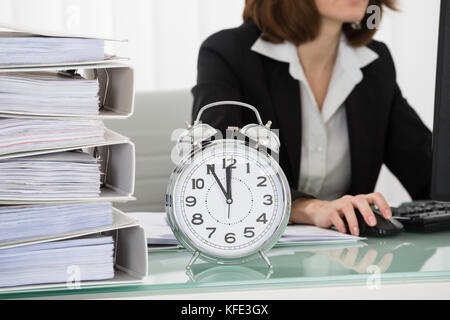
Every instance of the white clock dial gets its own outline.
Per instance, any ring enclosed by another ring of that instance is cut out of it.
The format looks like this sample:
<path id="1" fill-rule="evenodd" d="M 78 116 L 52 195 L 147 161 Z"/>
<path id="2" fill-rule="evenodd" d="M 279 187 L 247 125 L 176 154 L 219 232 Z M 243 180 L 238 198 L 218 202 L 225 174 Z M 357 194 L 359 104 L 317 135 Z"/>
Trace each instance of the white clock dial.
<path id="1" fill-rule="evenodd" d="M 285 215 L 285 194 L 279 173 L 279 166 L 272 160 L 253 149 L 246 147 L 242 144 L 232 144 L 217 144 L 207 148 L 193 158 L 191 163 L 185 168 L 178 178 L 173 195 L 174 216 L 180 229 L 200 251 L 214 256 L 228 258 L 237 258 L 251 254 L 259 250 L 273 235 L 281 223 Z"/>

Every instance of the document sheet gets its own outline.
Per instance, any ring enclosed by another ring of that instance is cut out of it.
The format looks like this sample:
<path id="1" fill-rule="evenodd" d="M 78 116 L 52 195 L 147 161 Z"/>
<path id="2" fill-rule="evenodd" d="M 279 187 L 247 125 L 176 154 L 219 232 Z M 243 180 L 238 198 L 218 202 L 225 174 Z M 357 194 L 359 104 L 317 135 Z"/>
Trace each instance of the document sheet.
<path id="1" fill-rule="evenodd" d="M 83 203 L 61 204 L 28 205 L 0 206 L 0 244 L 2 243 L 46 237 L 67 234 L 80 231 L 95 229 L 112 225 L 113 221 L 111 202 L 102 202 L 98 203 Z"/>
<path id="2" fill-rule="evenodd" d="M 325 241 L 337 242 L 346 241 L 356 241 L 365 239 L 365 238 L 353 236 L 354 235 L 344 234 L 339 232 L 331 229 L 325 229 L 310 225 L 288 225 L 279 241 L 280 243 L 297 242 Z"/>
<path id="3" fill-rule="evenodd" d="M 366 239 L 349 235 L 340 233 L 334 230 L 321 228 L 309 225 L 288 225 L 285 230 L 282 236 L 278 242 L 280 243 L 299 242 L 297 243 L 306 242 L 328 242 L 351 242 Z M 140 225 L 144 228 L 146 235 L 148 244 L 153 245 L 177 245 L 178 242 L 166 220 L 166 212 L 133 212 L 126 214 L 139 221 Z"/>
<path id="4" fill-rule="evenodd" d="M 15 152 L 20 152 L 41 149 L 48 149 L 76 145 L 80 145 L 98 143 L 104 142 L 104 127 L 102 121 L 86 120 L 61 120 L 57 119 L 53 120 L 41 119 L 16 119 L 0 118 L 0 154 L 5 154 Z"/>
<path id="5" fill-rule="evenodd" d="M 89 80 L 76 75 L 72 76 L 65 76 L 56 72 L 30 72 L 26 73 L 0 73 L 0 112 L 9 112 L 19 114 L 29 114 L 62 115 L 66 114 L 77 115 L 97 115 L 99 112 L 99 83 L 97 79 Z"/>
<path id="6" fill-rule="evenodd" d="M 99 61 L 104 59 L 104 40 L 95 39 L 79 38 L 46 37 L 40 36 L 24 36 L 24 34 L 13 32 L 2 32 L 0 35 L 0 65 L 12 65 L 47 64 L 93 61 Z"/>
<path id="7" fill-rule="evenodd" d="M 55 283 L 66 283 L 70 286 L 77 285 L 78 281 L 99 280 L 110 279 L 114 277 L 114 261 L 113 257 L 114 249 L 114 243 L 112 237 L 100 236 L 96 237 L 88 237 L 37 244 L 0 250 L 0 287 L 7 287 L 36 284 Z"/>
<path id="8" fill-rule="evenodd" d="M 132 212 L 126 214 L 138 221 L 140 225 L 144 228 L 148 244 L 155 245 L 161 244 L 162 245 L 177 245 L 178 242 L 166 220 L 166 212 Z"/>
<path id="9" fill-rule="evenodd" d="M 97 197 L 100 193 L 101 177 L 100 160 L 87 153 L 68 151 L 41 155 L 13 158 L 4 160 L 0 160 L 0 199 L 34 199 L 38 200 L 43 199 L 73 198 L 73 199 Z"/>

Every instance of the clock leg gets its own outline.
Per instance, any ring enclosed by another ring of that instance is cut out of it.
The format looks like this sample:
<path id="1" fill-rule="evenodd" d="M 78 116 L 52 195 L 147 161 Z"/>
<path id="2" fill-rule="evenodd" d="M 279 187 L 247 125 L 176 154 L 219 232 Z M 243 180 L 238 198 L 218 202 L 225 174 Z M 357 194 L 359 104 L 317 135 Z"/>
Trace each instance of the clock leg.
<path id="1" fill-rule="evenodd" d="M 270 278 L 273 273 L 273 268 L 269 268 L 269 270 L 266 275 L 266 279 L 265 277 L 266 280 L 270 279 Z"/>
<path id="2" fill-rule="evenodd" d="M 273 269 L 273 266 L 270 261 L 266 254 L 261 250 L 260 249 L 260 253 L 262 257 L 269 267 L 271 269 Z"/>
<path id="3" fill-rule="evenodd" d="M 192 271 L 192 269 L 187 269 L 186 267 L 186 274 L 189 278 L 192 283 L 195 283 L 196 281 L 194 275 Z"/>
<path id="4" fill-rule="evenodd" d="M 192 257 L 191 258 L 191 259 L 186 267 L 187 270 L 191 270 L 191 267 L 195 262 L 199 256 L 200 252 L 198 251 L 199 250 L 195 251 Z"/>

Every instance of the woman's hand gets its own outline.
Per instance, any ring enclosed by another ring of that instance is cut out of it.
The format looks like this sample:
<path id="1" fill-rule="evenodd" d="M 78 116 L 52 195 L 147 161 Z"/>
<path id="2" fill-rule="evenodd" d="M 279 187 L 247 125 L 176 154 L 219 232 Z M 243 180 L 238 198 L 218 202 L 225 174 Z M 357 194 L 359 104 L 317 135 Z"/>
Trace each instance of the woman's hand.
<path id="1" fill-rule="evenodd" d="M 342 218 L 345 217 L 352 235 L 359 236 L 359 229 L 355 209 L 359 210 L 367 224 L 370 226 L 376 225 L 376 219 L 370 205 L 375 204 L 386 219 L 389 219 L 393 216 L 391 210 L 385 198 L 379 193 L 370 193 L 372 194 L 352 196 L 348 195 L 333 201 L 323 201 L 315 199 L 303 198 L 296 199 L 292 204 L 290 221 L 296 223 L 312 224 L 324 228 L 328 228 L 334 225 L 339 232 L 346 233 L 346 228 Z"/>

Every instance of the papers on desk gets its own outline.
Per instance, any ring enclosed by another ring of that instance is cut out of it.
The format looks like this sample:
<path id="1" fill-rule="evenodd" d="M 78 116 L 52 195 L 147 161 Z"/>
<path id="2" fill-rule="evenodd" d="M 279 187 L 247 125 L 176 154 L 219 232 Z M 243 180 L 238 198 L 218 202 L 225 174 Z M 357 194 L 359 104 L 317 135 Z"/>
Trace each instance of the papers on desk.
<path id="1" fill-rule="evenodd" d="M 71 120 L 23 119 L 14 119 L 0 118 L 0 154 L 3 154 L 41 149 L 48 149 L 52 148 L 65 147 L 69 145 L 82 145 L 87 144 L 100 143 L 104 141 L 104 129 L 103 125 L 100 121 L 86 120 Z"/>
<path id="2" fill-rule="evenodd" d="M 71 233 L 79 231 L 100 228 L 113 225 L 112 205 L 109 201 L 104 203 L 85 203 L 63 204 L 30 205 L 8 206 L 0 206 L 0 244 L 2 243 L 46 237 Z"/>
<path id="3" fill-rule="evenodd" d="M 27 73 L 6 73 L 0 74 L 0 112 L 4 112 L 32 114 L 45 114 L 62 115 L 66 114 L 77 115 L 97 115 L 99 110 L 99 84 L 97 79 L 91 80 L 85 79 L 80 76 L 64 76 L 56 72 L 29 72 Z"/>
<path id="4" fill-rule="evenodd" d="M 308 225 L 290 225 L 286 227 L 284 234 L 283 234 L 278 243 L 312 243 L 316 244 L 325 243 L 334 243 L 355 242 L 366 238 L 357 237 L 350 235 L 340 233 L 330 229 L 325 229 Z M 147 239 L 147 243 L 150 245 L 177 245 L 179 244 L 166 220 L 166 212 L 134 212 L 132 213 L 127 213 L 127 215 L 137 220 L 144 229 Z"/>
<path id="5" fill-rule="evenodd" d="M 71 284 L 75 281 L 97 280 L 110 279 L 114 277 L 114 264 L 113 260 L 114 244 L 112 237 L 108 236 L 100 237 L 89 237 L 30 245 L 21 247 L 0 250 L 0 287 L 7 287 L 25 285 L 51 283 L 66 283 Z"/>
<path id="6" fill-rule="evenodd" d="M 323 242 L 354 242 L 360 240 L 364 240 L 365 238 L 345 234 L 329 229 L 320 228 L 315 226 L 307 225 L 288 225 L 278 243 L 303 242 L 316 242 L 314 243 Z"/>
<path id="7" fill-rule="evenodd" d="M 166 212 L 133 212 L 131 213 L 125 213 L 130 217 L 138 221 L 139 223 L 144 229 L 147 240 L 147 244 L 152 245 L 178 245 L 178 242 L 166 220 Z"/>
<path id="8" fill-rule="evenodd" d="M 75 198 L 73 199 L 98 197 L 100 193 L 100 179 L 101 175 L 99 159 L 89 154 L 81 152 L 72 152 L 68 151 L 55 153 L 24 157 L 13 158 L 4 160 L 0 160 L 0 199 L 34 199 L 38 200 L 42 199 Z"/>
<path id="9" fill-rule="evenodd" d="M 76 38 L 50 37 L 34 36 L 16 32 L 0 32 L 0 65 L 15 65 L 38 64 L 95 61 L 99 61 L 104 59 L 104 40 L 98 39 Z"/>

